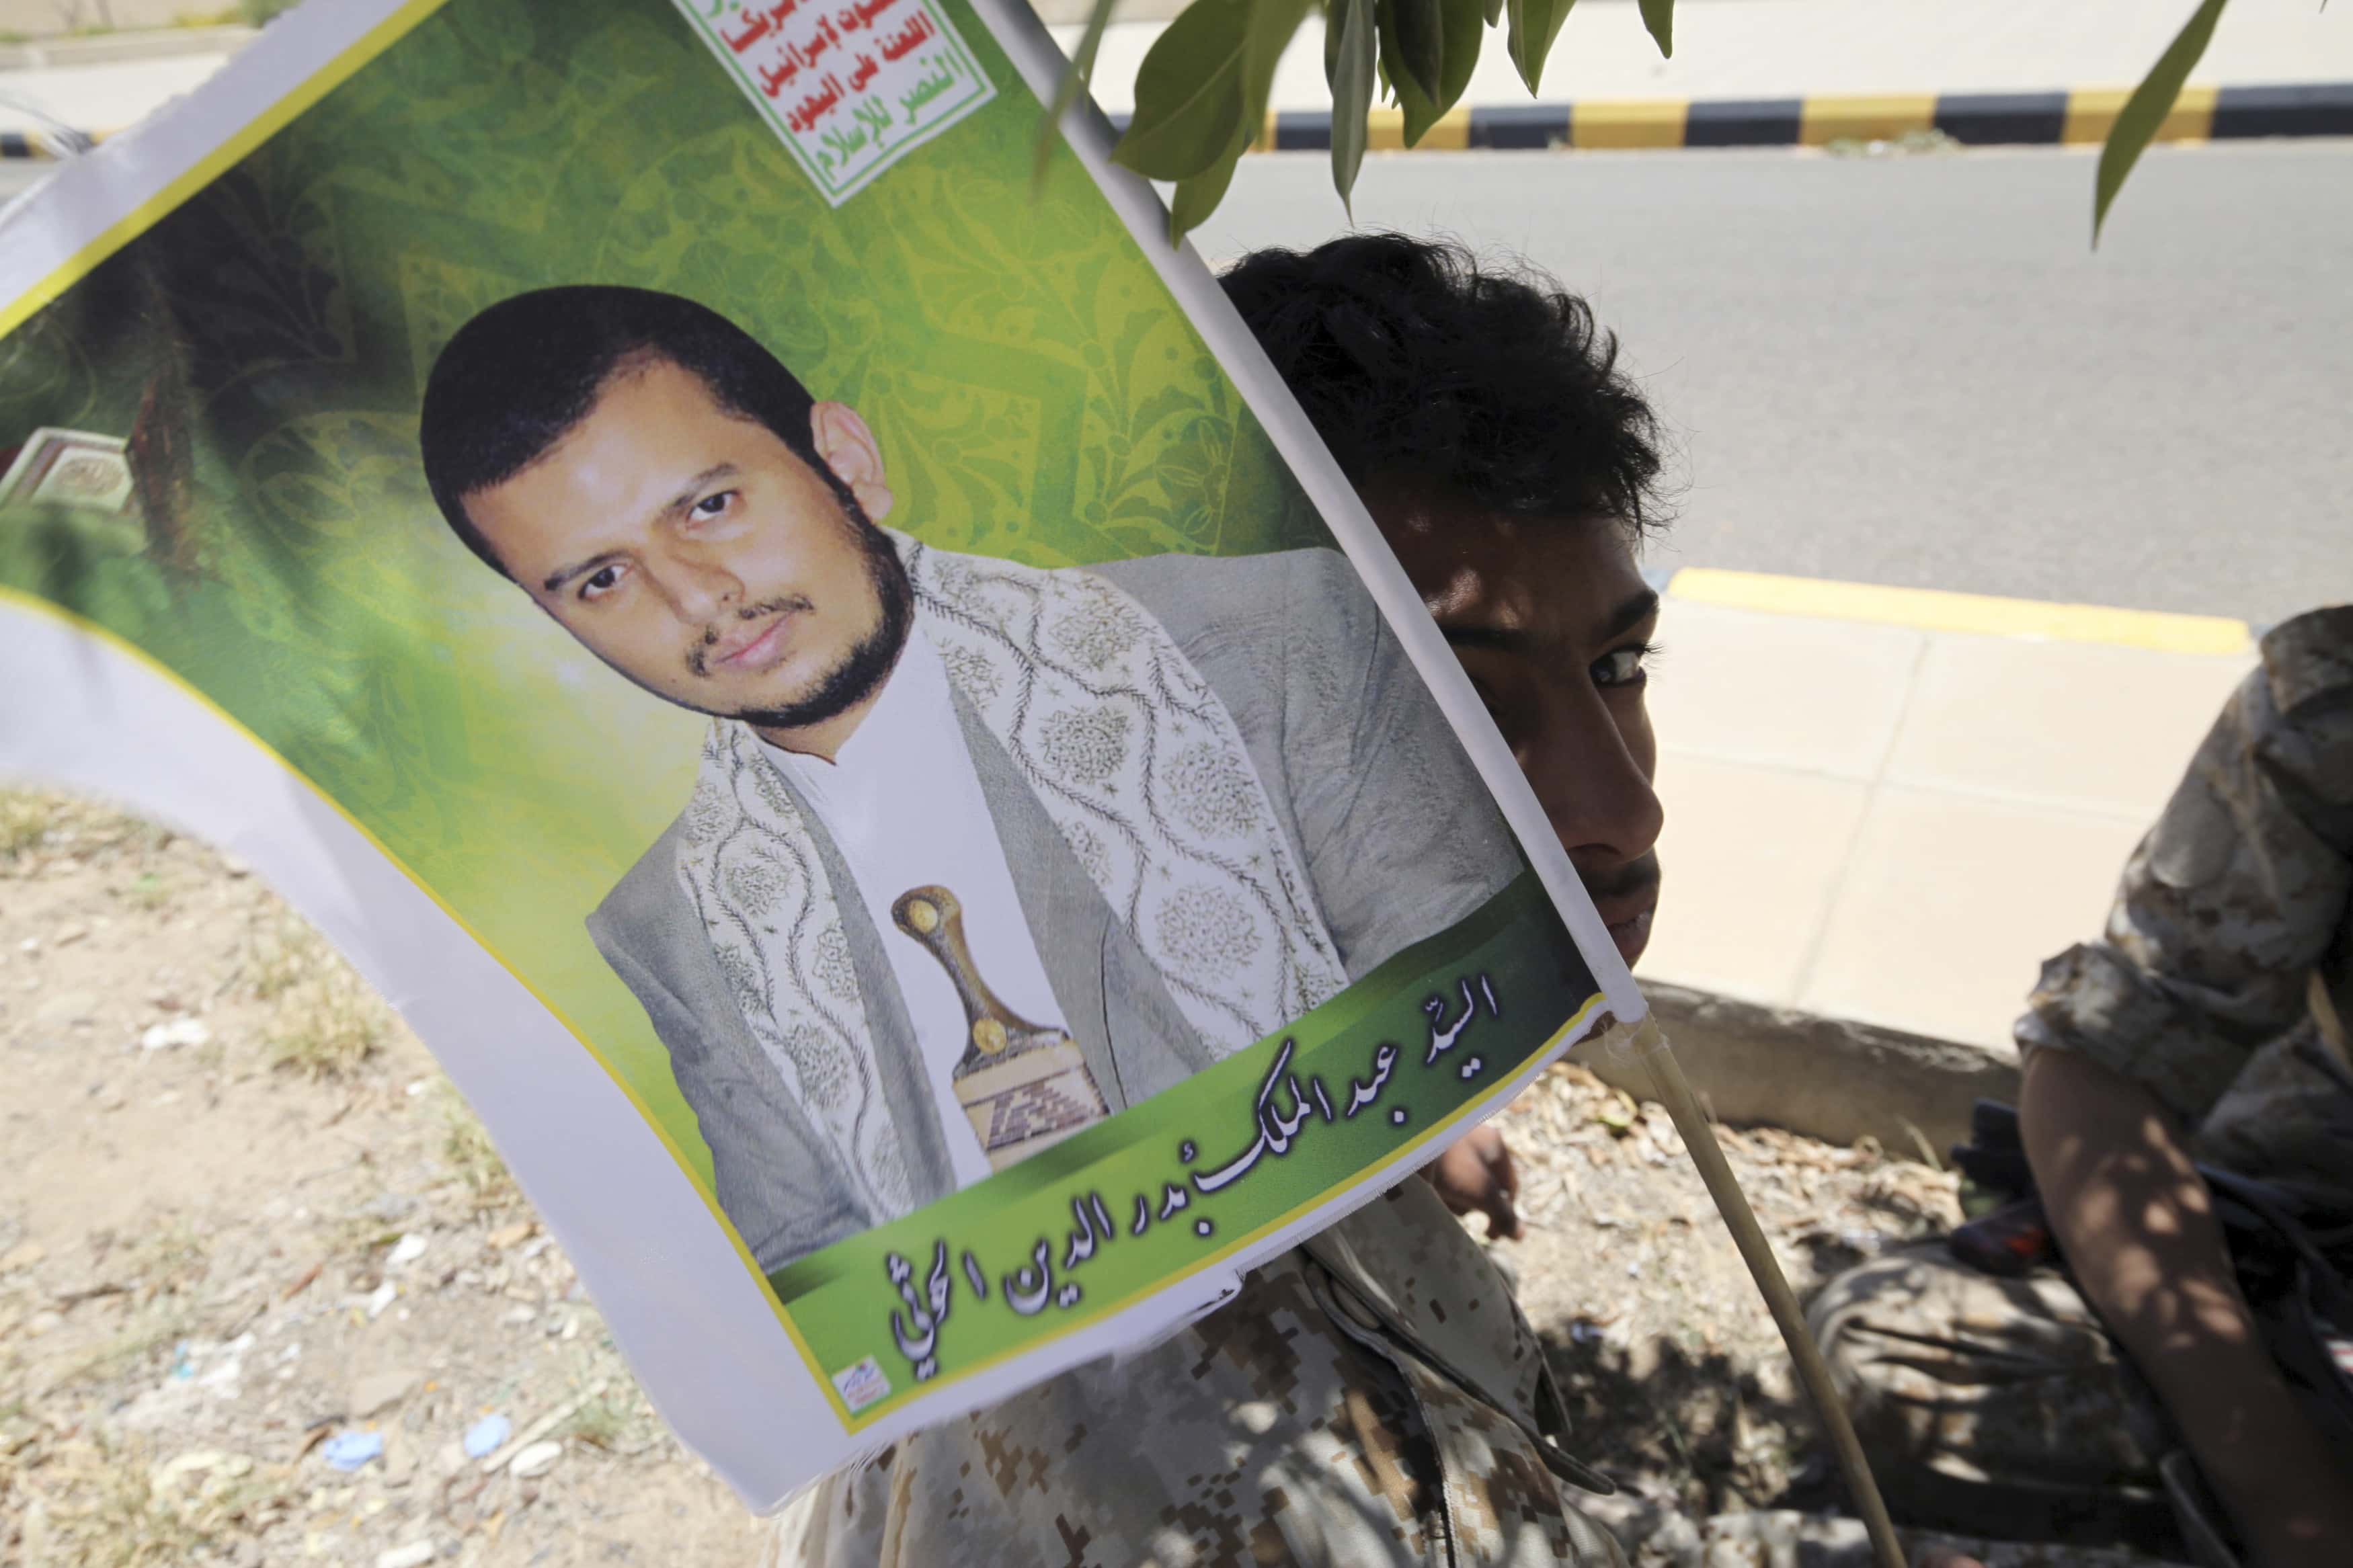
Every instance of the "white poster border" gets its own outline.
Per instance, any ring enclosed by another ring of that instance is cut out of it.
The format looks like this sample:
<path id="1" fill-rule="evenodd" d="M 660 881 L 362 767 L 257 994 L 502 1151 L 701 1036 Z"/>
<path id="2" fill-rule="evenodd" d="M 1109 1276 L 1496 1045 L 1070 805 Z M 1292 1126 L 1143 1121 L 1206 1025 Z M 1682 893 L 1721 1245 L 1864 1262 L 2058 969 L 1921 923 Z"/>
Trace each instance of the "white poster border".
<path id="1" fill-rule="evenodd" d="M 433 1047 L 566 1249 L 652 1399 L 675 1429 L 754 1509 L 772 1509 L 816 1479 L 807 1436 L 841 1430 L 821 1387 L 783 1331 L 773 1298 L 733 1233 L 598 1056 L 373 840 L 249 732 L 140 654 L 68 616 L 0 593 L 0 646 L 7 647 L 10 679 L 0 683 L 0 773 L 77 785 L 187 829 L 248 861 L 336 943 Z M 1149 184 L 1109 161 L 1114 133 L 1084 100 L 1063 119 L 1069 144 L 1237 384 L 1344 549 L 1493 793 L 1620 1024 L 1641 1018 L 1646 1005 L 1509 751 L 1365 509 L 1196 251 L 1167 244 L 1166 210 Z M 316 101 L 321 73 L 365 68 L 350 58 L 378 28 L 420 23 L 446 0 L 314 0 L 280 18 L 204 88 L 62 170 L 39 193 L 0 214 L 0 330 L 11 330 L 62 288 L 58 273 L 125 224 L 151 222 L 195 188 L 226 145 L 268 134 Z M 948 1385 L 833 1446 L 828 1464 L 1008 1396 L 1044 1377 L 1162 1334 L 1230 1294 L 1234 1279 L 1371 1199 L 1509 1099 L 1575 1042 L 1563 1040 L 1482 1099 L 1442 1135 L 1372 1170 L 1350 1191 L 1160 1295 Z M 1020 0 L 969 0 L 1040 103 L 1050 102 L 1068 61 Z"/>

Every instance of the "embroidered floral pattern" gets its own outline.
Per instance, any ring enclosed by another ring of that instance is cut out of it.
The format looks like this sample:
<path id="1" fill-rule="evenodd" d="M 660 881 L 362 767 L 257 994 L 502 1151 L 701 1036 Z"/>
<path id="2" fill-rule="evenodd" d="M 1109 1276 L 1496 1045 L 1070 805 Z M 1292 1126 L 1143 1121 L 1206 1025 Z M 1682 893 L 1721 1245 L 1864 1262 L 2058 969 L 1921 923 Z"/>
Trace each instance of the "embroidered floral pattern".
<path id="1" fill-rule="evenodd" d="M 1218 744 L 1205 742 L 1184 748 L 1174 756 L 1165 772 L 1170 784 L 1172 809 L 1193 831 L 1211 838 L 1233 838 L 1246 836 L 1253 827 L 1254 809 L 1259 803 L 1257 782 L 1243 760 Z"/>
<path id="2" fill-rule="evenodd" d="M 1161 950 L 1198 981 L 1211 981 L 1221 973 L 1249 964 L 1261 943 L 1247 909 L 1230 891 L 1216 887 L 1194 884 L 1180 888 L 1158 904 L 1156 923 Z"/>
<path id="3" fill-rule="evenodd" d="M 1066 710 L 1051 714 L 1039 725 L 1039 752 L 1049 768 L 1060 779 L 1080 784 L 1101 785 L 1114 777 L 1126 760 L 1130 720 L 1126 714 L 1107 707 Z"/>

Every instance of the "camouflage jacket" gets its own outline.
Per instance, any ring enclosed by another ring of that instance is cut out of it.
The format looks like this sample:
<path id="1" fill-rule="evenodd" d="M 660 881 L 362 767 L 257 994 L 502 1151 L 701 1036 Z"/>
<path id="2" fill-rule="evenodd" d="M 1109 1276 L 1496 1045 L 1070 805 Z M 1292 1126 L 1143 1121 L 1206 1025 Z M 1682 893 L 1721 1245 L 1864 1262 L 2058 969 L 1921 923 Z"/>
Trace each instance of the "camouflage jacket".
<path id="1" fill-rule="evenodd" d="M 2353 1017 L 2353 605 L 2315 611 L 2280 626 L 2262 639 L 2260 662 L 2221 712 L 2159 819 L 2129 859 L 2102 941 L 2077 946 L 2048 962 L 2016 1034 L 2022 1048 L 2075 1049 L 2143 1083 L 2194 1128 L 2200 1157 L 2353 1208 L 2353 1068 L 2348 1068 L 2345 1026 Z"/>
<path id="2" fill-rule="evenodd" d="M 780 1516 L 772 1563 L 817 1565 L 1051 1564 L 1055 1568 L 1240 1568 L 1251 1566 L 1624 1564 L 1616 1542 L 1573 1506 L 1579 1484 L 1605 1485 L 1553 1443 L 1561 1409 L 1539 1346 L 1500 1274 L 1425 1183 L 1412 1180 L 1247 1277 L 1240 1297 L 1169 1339 L 1134 1356 L 1087 1364 L 993 1407 L 925 1431 L 820 1483 Z"/>

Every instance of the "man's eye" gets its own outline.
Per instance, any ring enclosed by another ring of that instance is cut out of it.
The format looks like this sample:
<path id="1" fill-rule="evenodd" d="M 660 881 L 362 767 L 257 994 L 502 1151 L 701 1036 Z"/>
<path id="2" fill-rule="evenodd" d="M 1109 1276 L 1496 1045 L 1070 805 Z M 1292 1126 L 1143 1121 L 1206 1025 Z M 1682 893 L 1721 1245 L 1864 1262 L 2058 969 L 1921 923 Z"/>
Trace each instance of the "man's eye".
<path id="1" fill-rule="evenodd" d="M 1654 644 L 1642 644 L 1613 650 L 1592 665 L 1592 673 L 1597 684 L 1606 688 L 1627 686 L 1640 683 L 1646 678 L 1649 660 L 1659 651 Z"/>
<path id="2" fill-rule="evenodd" d="M 691 510 L 690 516 L 696 521 L 706 521 L 723 515 L 729 509 L 739 492 L 731 489 L 712 494 L 696 502 Z"/>
<path id="3" fill-rule="evenodd" d="M 607 595 L 618 586 L 626 574 L 626 568 L 618 563 L 602 566 L 583 579 L 579 586 L 578 596 L 585 601 L 592 601 Z"/>

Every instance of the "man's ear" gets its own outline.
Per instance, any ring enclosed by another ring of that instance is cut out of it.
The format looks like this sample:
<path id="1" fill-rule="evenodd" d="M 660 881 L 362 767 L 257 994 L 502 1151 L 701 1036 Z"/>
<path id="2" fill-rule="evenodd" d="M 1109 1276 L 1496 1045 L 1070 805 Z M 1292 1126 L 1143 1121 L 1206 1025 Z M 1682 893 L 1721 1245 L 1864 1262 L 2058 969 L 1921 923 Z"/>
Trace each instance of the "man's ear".
<path id="1" fill-rule="evenodd" d="M 839 402 L 818 402 L 813 405 L 810 416 L 813 444 L 818 457 L 850 490 L 870 520 L 879 523 L 891 510 L 895 499 L 887 483 L 879 445 L 871 428 L 852 408 Z"/>

